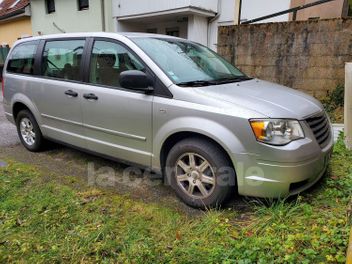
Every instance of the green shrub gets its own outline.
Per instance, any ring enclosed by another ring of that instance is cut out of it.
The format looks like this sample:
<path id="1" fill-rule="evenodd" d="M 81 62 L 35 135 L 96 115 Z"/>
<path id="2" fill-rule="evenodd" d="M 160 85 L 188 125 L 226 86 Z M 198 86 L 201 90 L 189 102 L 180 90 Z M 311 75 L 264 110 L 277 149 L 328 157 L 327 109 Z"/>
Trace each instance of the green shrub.
<path id="1" fill-rule="evenodd" d="M 325 109 L 328 113 L 329 114 L 332 121 L 333 122 L 343 122 L 343 117 L 344 97 L 344 86 L 342 85 L 338 85 L 333 91 L 329 92 L 328 93 L 326 97 L 321 100 L 322 103 Z"/>
<path id="2" fill-rule="evenodd" d="M 339 107 L 343 107 L 344 105 L 344 86 L 340 85 L 338 85 L 333 91 L 328 93 L 327 97 L 322 100 L 322 102 L 325 108 L 328 112 L 332 112 L 338 108 Z"/>

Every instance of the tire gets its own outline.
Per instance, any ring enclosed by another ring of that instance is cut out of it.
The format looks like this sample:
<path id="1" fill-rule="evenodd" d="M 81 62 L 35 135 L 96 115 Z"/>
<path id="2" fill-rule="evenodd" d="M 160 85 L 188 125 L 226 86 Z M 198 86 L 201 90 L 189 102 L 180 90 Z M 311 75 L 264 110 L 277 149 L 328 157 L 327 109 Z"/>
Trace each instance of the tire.
<path id="1" fill-rule="evenodd" d="M 189 138 L 178 142 L 170 151 L 167 156 L 165 172 L 167 179 L 171 186 L 175 191 L 177 195 L 183 202 L 192 207 L 201 209 L 219 207 L 229 198 L 230 194 L 234 193 L 236 182 L 236 175 L 232 165 L 225 154 L 222 149 L 215 144 L 206 140 L 199 138 Z"/>
<path id="2" fill-rule="evenodd" d="M 35 119 L 33 115 L 30 111 L 26 110 L 23 110 L 18 113 L 16 120 L 16 123 L 18 135 L 22 143 L 26 149 L 32 152 L 38 152 L 42 150 L 43 149 L 44 141 L 45 141 L 42 134 L 38 124 Z"/>

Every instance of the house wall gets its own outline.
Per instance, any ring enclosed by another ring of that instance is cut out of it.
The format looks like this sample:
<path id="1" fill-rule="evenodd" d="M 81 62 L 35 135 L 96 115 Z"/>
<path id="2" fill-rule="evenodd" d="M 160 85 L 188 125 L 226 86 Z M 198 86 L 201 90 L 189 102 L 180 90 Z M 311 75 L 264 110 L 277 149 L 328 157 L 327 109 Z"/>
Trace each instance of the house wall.
<path id="1" fill-rule="evenodd" d="M 89 0 L 90 5 L 88 10 L 78 11 L 77 1 L 73 0 L 56 0 L 55 2 L 56 12 L 49 14 L 47 14 L 44 0 L 31 0 L 32 21 L 32 26 L 33 34 L 37 36 L 39 31 L 43 34 L 50 34 L 61 33 L 60 30 L 55 27 L 53 23 L 55 23 L 58 27 L 66 32 L 79 32 L 102 31 L 103 27 L 101 3 L 101 0 Z M 104 0 L 105 18 L 105 31 L 114 31 L 114 22 L 112 16 L 112 0 Z"/>
<path id="2" fill-rule="evenodd" d="M 201 16 L 191 15 L 193 16 L 189 16 L 188 21 L 188 39 L 192 41 L 193 41 L 206 45 L 208 44 L 208 37 L 207 39 L 208 33 L 208 18 Z"/>
<path id="3" fill-rule="evenodd" d="M 187 38 L 188 36 L 188 22 L 167 21 L 163 22 L 158 22 L 158 19 L 156 18 L 155 22 L 147 22 L 143 23 L 137 22 L 131 22 L 127 21 L 119 22 L 117 26 L 117 32 L 148 32 L 148 30 L 155 29 L 157 34 L 166 34 L 166 30 L 169 28 L 179 28 L 180 32 L 180 37 L 183 38 Z"/>
<path id="4" fill-rule="evenodd" d="M 116 17 L 128 16 L 142 14 L 154 13 L 158 12 L 178 9 L 188 7 L 190 6 L 212 11 L 216 13 L 217 11 L 217 4 L 218 0 L 142 0 L 144 1 L 138 0 L 117 0 L 113 2 L 113 15 Z"/>
<path id="5" fill-rule="evenodd" d="M 6 22 L 1 22 L 0 25 L 0 45 L 5 44 L 12 46 L 15 41 L 19 38 L 29 36 L 33 35 L 32 34 L 31 20 L 30 17 L 22 17 L 24 18 L 20 18 L 13 20 L 13 19 Z"/>
<path id="6" fill-rule="evenodd" d="M 304 91 L 318 97 L 326 96 L 327 91 L 334 89 L 338 85 L 344 84 L 344 72 L 345 62 L 352 62 L 352 19 L 333 19 L 329 20 L 303 21 L 280 23 L 261 24 L 234 26 L 227 26 L 219 28 L 219 47 L 218 52 L 250 76 L 278 83 Z"/>
<path id="7" fill-rule="evenodd" d="M 257 18 L 275 13 L 289 9 L 291 4 L 291 0 L 264 0 L 266 1 L 260 0 L 242 0 L 242 8 L 241 21 L 248 20 Z M 277 22 L 289 21 L 289 15 L 287 14 L 281 16 L 272 18 L 258 22 L 258 23 Z"/>
<path id="8" fill-rule="evenodd" d="M 319 17 L 320 19 L 339 18 L 343 17 L 343 16 L 347 15 L 348 9 L 348 0 L 336 0 L 331 2 L 298 11 L 296 19 L 299 20 L 307 20 L 310 18 L 314 18 Z M 294 7 L 315 2 L 317 1 L 315 0 L 292 0 L 291 5 L 291 7 Z M 292 13 L 289 18 L 292 19 Z"/>

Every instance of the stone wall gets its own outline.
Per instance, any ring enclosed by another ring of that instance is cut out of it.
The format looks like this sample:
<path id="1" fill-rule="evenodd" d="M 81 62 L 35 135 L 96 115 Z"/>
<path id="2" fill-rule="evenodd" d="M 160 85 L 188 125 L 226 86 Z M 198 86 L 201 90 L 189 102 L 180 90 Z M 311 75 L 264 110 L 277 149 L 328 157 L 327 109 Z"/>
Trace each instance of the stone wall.
<path id="1" fill-rule="evenodd" d="M 328 90 L 333 90 L 338 85 L 344 85 L 344 64 L 352 61 L 352 19 L 333 19 L 327 20 L 259 24 L 221 27 L 219 31 L 218 52 L 243 71 L 250 76 L 278 83 L 304 91 L 318 97 L 326 96 Z"/>

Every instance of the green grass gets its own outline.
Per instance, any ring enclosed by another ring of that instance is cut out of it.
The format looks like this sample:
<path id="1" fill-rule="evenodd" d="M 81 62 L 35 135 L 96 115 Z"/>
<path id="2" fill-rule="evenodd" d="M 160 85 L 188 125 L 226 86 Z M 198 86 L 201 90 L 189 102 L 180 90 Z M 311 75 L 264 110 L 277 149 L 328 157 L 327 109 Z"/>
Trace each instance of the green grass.
<path id="1" fill-rule="evenodd" d="M 285 201 L 248 200 L 248 210 L 244 213 L 231 210 L 209 211 L 196 216 L 186 215 L 171 208 L 167 208 L 157 204 L 148 204 L 106 191 L 86 187 L 82 190 L 76 190 L 75 185 L 76 178 L 61 176 L 59 181 L 55 175 L 48 175 L 31 166 L 10 162 L 7 168 L 0 169 L 0 262 L 50 263 L 54 262 L 153 263 L 282 263 L 327 263 L 346 262 L 345 256 L 351 220 L 352 174 L 352 153 L 347 151 L 341 139 L 335 148 L 329 174 L 319 187 L 296 198 Z"/>

